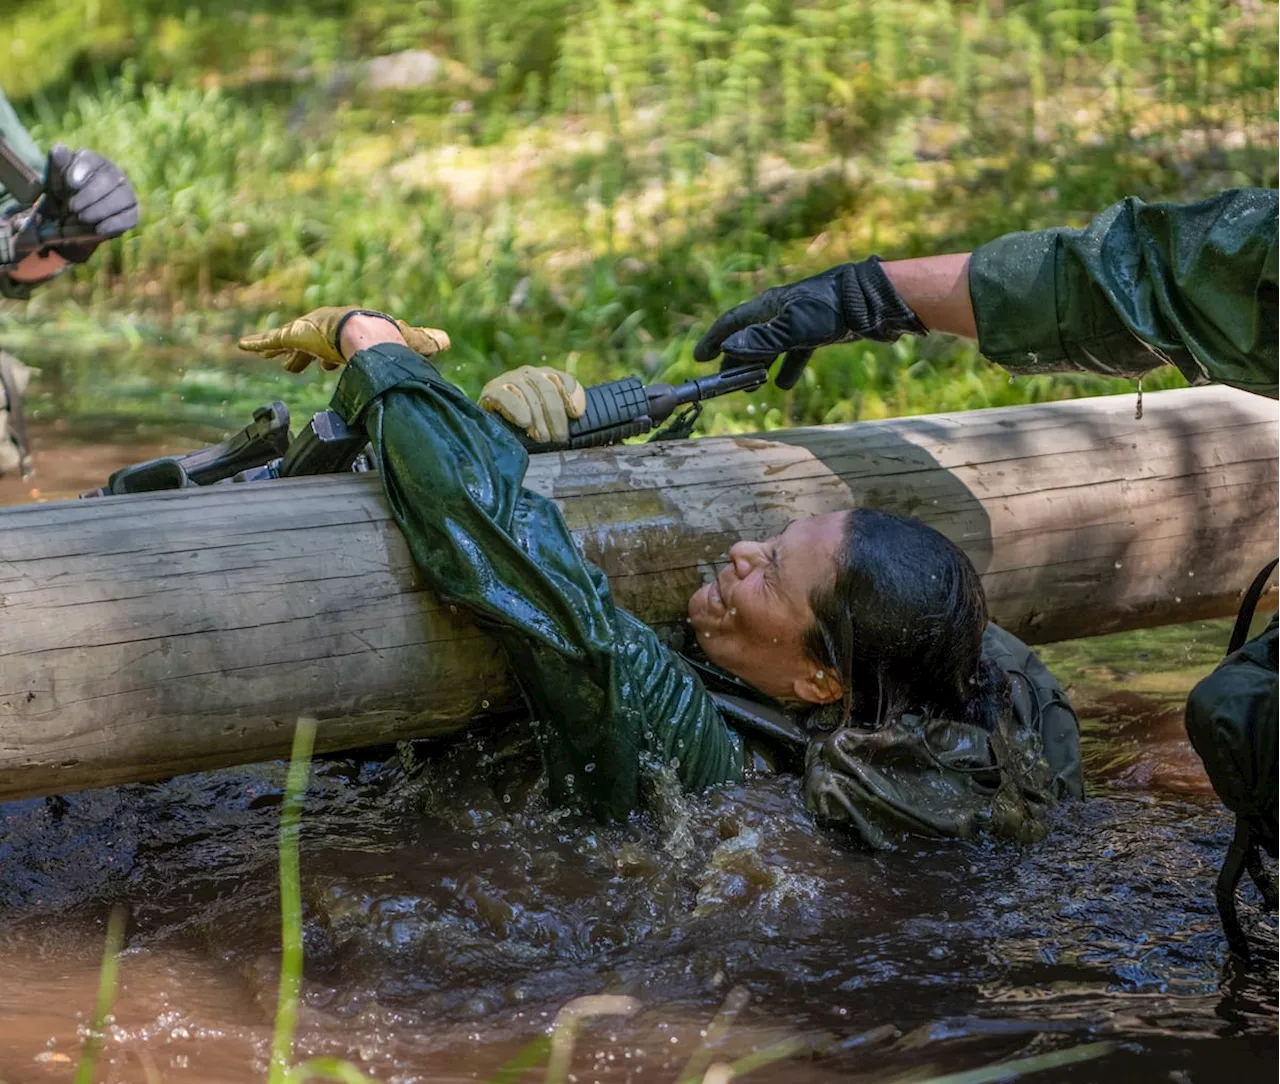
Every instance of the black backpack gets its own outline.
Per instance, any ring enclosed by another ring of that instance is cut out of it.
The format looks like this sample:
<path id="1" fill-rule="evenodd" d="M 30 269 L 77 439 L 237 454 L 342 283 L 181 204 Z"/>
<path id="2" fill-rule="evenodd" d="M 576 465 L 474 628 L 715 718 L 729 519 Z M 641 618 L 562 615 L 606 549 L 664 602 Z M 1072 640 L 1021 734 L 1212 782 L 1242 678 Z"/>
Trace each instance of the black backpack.
<path id="1" fill-rule="evenodd" d="M 1277 771 L 1278 687 L 1277 646 L 1280 636 L 1275 616 L 1260 636 L 1244 642 L 1259 598 L 1277 562 L 1273 560 L 1255 579 L 1243 601 L 1224 661 L 1192 690 L 1186 705 L 1186 727 L 1191 743 L 1202 760 L 1216 793 L 1236 817 L 1236 831 L 1217 880 L 1216 902 L 1230 949 L 1245 960 L 1249 958 L 1248 944 L 1236 910 L 1236 891 L 1245 869 L 1260 890 L 1268 910 L 1277 908 L 1276 879 L 1264 868 L 1260 851 L 1277 856 Z"/>

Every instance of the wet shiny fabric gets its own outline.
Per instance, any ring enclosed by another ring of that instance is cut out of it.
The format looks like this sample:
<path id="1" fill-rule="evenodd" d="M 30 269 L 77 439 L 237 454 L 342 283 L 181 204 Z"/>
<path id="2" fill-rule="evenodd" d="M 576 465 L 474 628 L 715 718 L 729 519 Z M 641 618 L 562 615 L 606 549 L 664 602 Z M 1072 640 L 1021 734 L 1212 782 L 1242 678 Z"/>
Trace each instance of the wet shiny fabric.
<path id="1" fill-rule="evenodd" d="M 1004 630 L 991 625 L 984 636 L 983 652 L 1010 677 L 1011 701 L 994 732 L 951 719 L 905 715 L 875 730 L 850 724 L 811 744 L 806 757 L 805 792 L 807 806 L 825 823 L 845 828 L 869 848 L 885 849 L 899 845 L 907 834 L 968 838 L 984 833 L 1021 842 L 1036 841 L 1048 832 L 1045 812 L 1060 799 L 1084 797 L 1078 721 L 1058 683 L 1031 649 Z"/>
<path id="2" fill-rule="evenodd" d="M 623 818 L 639 804 L 642 763 L 674 765 L 681 783 L 691 791 L 742 777 L 742 746 L 685 662 L 661 644 L 651 629 L 614 605 L 605 575 L 583 558 L 554 503 L 522 487 L 529 457 L 505 423 L 477 406 L 408 348 L 388 343 L 359 352 L 345 370 L 332 406 L 348 423 L 359 422 L 371 438 L 389 504 L 429 585 L 443 598 L 464 608 L 503 648 L 540 730 L 552 800 L 608 817 Z"/>
<path id="3" fill-rule="evenodd" d="M 356 353 L 336 390 L 332 406 L 348 421 L 363 425 L 372 442 L 389 504 L 429 585 L 443 598 L 463 607 L 503 648 L 539 728 L 551 799 L 612 818 L 623 818 L 641 803 L 643 774 L 651 766 L 673 766 L 684 788 L 696 790 L 744 776 L 743 740 L 720 712 L 698 673 L 639 620 L 614 605 L 605 576 L 583 558 L 553 502 L 522 487 L 528 460 L 523 446 L 499 419 L 473 404 L 418 356 L 402 346 L 382 345 Z M 875 846 L 912 831 L 936 835 L 971 835 L 988 825 L 1011 838 L 1038 836 L 1040 809 L 1022 801 L 1024 777 L 1035 781 L 1041 806 L 1064 794 L 1081 794 L 1077 724 L 1057 684 L 1026 646 L 994 628 L 987 634 L 987 649 L 1015 679 L 1016 726 L 990 740 L 981 730 L 940 723 L 941 750 L 915 742 L 908 721 L 874 734 L 841 736 L 842 760 L 829 763 L 826 775 L 883 781 L 866 799 L 851 786 L 847 804 L 878 829 L 863 835 Z M 1002 817 L 980 816 L 975 795 L 989 806 L 994 795 L 1012 811 Z"/>
<path id="4" fill-rule="evenodd" d="M 1277 394 L 1277 191 L 1268 189 L 1234 189 L 1193 204 L 1146 203 L 1132 196 L 1101 212 L 1086 229 L 1059 228 L 1006 235 L 974 251 L 968 280 L 983 354 L 1015 374 L 1081 370 L 1131 378 L 1167 362 L 1176 366 L 1191 383 L 1217 382 L 1275 398 Z"/>

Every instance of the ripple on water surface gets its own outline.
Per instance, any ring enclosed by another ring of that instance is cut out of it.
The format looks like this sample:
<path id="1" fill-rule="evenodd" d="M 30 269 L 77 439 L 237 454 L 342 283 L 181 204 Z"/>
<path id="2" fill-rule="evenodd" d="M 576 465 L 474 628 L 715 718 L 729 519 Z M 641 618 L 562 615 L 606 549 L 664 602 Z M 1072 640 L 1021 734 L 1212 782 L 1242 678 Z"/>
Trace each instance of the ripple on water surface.
<path id="1" fill-rule="evenodd" d="M 574 1056 L 577 1079 L 674 1079 L 732 989 L 751 995 L 716 1050 L 721 1061 L 790 1035 L 823 1049 L 764 1070 L 761 1077 L 823 1081 L 862 1072 L 873 1078 L 929 1065 L 950 1071 L 1108 1037 L 1121 1045 L 1102 1061 L 1036 1078 L 1090 1080 L 1274 1080 L 1276 1067 L 1276 924 L 1247 892 L 1242 912 L 1265 960 L 1251 975 L 1227 966 L 1210 890 L 1230 829 L 1157 701 L 1108 707 L 1096 694 L 1086 728 L 1091 800 L 1062 814 L 1050 839 L 1032 848 L 930 843 L 892 856 L 856 853 L 813 826 L 792 778 L 757 781 L 690 799 L 658 784 L 651 814 L 606 827 L 541 806 L 533 750 L 524 734 L 418 748 L 416 757 L 318 760 L 307 799 L 302 851 L 307 967 L 298 1051 L 350 1057 L 385 1079 L 485 1076 L 546 1027 L 564 1002 L 590 992 L 631 994 L 643 1004 L 637 1016 L 588 1024 Z M 282 768 L 268 765 L 0 806 L 0 960 L 0 1079 L 64 1079 L 96 987 L 103 917 L 110 902 L 124 902 L 131 916 L 116 1016 L 103 1056 L 117 1079 L 242 1080 L 265 1069 L 279 960 L 275 846 Z"/>

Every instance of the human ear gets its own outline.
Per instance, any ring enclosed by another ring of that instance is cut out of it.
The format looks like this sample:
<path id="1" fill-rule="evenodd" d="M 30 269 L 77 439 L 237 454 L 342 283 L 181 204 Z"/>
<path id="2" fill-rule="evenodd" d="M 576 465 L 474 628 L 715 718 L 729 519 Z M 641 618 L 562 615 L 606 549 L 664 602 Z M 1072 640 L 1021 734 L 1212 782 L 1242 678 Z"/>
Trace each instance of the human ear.
<path id="1" fill-rule="evenodd" d="M 802 701 L 815 704 L 827 704 L 841 699 L 843 695 L 843 686 L 834 674 L 822 668 L 817 668 L 802 677 L 795 679 L 793 686 L 794 693 Z"/>

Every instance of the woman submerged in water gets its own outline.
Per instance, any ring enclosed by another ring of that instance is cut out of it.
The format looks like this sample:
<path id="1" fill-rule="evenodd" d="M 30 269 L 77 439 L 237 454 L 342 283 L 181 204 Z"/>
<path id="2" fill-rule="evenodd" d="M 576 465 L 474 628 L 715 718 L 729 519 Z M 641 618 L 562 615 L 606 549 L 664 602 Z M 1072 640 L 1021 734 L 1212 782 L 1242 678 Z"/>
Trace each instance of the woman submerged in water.
<path id="1" fill-rule="evenodd" d="M 296 373 L 316 358 L 327 370 L 345 365 L 331 408 L 369 435 L 389 504 L 425 577 L 439 596 L 465 609 L 503 648 L 536 721 L 552 799 L 618 819 L 639 807 L 646 772 L 671 768 L 688 791 L 740 780 L 752 770 L 754 736 L 764 730 L 802 756 L 806 804 L 821 821 L 844 826 L 870 847 L 892 847 L 909 835 L 1035 839 L 1046 833 L 1045 812 L 1057 800 L 1083 794 L 1077 720 L 1058 684 L 1027 646 L 988 622 L 982 585 L 969 559 L 945 537 L 921 522 L 867 508 L 796 520 L 775 538 L 735 543 L 726 566 L 690 598 L 687 615 L 703 658 L 685 657 L 661 643 L 653 630 L 614 604 L 605 575 L 582 557 L 554 502 L 522 487 L 528 459 L 510 424 L 555 439 L 582 408 L 583 392 L 568 374 L 526 368 L 493 380 L 476 406 L 424 359 L 448 345 L 447 335 L 356 309 L 320 309 L 278 330 L 244 339 L 241 347 L 284 361 Z"/>

